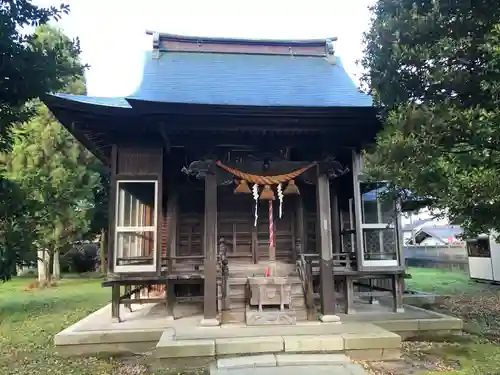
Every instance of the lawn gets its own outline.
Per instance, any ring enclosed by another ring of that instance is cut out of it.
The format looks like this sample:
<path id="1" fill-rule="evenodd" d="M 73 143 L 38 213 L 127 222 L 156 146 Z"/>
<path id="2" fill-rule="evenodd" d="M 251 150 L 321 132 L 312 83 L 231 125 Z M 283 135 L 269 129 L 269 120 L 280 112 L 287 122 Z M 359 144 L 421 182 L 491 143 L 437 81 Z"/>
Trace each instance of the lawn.
<path id="1" fill-rule="evenodd" d="M 111 358 L 79 357 L 64 358 L 57 355 L 54 350 L 53 337 L 57 333 L 108 303 L 110 296 L 110 289 L 100 287 L 100 280 L 80 277 L 67 277 L 59 282 L 56 287 L 25 291 L 27 285 L 31 284 L 33 280 L 24 278 L 18 278 L 0 285 L 0 375 L 70 375 L 170 375 L 173 371 L 162 367 L 151 369 L 139 359 L 123 361 Z M 188 375 L 193 375 L 197 373 L 192 371 Z"/>
<path id="2" fill-rule="evenodd" d="M 478 283 L 470 280 L 466 272 L 436 269 L 410 268 L 409 272 L 413 277 L 406 282 L 407 289 L 411 290 L 428 292 L 448 296 L 442 303 L 427 307 L 443 313 L 460 317 L 464 322 L 466 333 L 462 336 L 424 337 L 417 340 L 405 342 L 403 346 L 404 354 L 403 361 L 398 364 L 376 363 L 368 365 L 375 374 L 400 375 L 429 375 L 433 374 L 464 375 L 500 375 L 500 306 L 500 286 Z"/>
<path id="3" fill-rule="evenodd" d="M 483 284 L 472 281 L 466 272 L 458 271 L 452 271 L 444 269 L 430 268 L 409 268 L 408 273 L 412 275 L 411 279 L 406 280 L 406 288 L 410 290 L 420 291 L 433 293 L 441 295 L 452 295 L 473 294 L 477 292 L 482 292 L 486 289 L 493 289 L 487 284 Z"/>
<path id="4" fill-rule="evenodd" d="M 143 364 L 133 361 L 124 362 L 109 358 L 63 358 L 54 354 L 53 335 L 106 304 L 109 299 L 110 291 L 100 286 L 100 280 L 81 278 L 67 278 L 52 288 L 25 291 L 25 287 L 30 283 L 30 279 L 16 279 L 0 285 L 0 375 L 70 374 L 79 375 L 156 375 L 170 374 L 168 369 L 158 369 L 150 370 Z M 397 363 L 388 366 L 372 366 L 376 374 L 406 375 L 413 374 L 423 375 L 436 373 L 454 375 L 500 375 L 500 291 L 500 287 L 470 282 L 466 273 L 429 269 L 410 269 L 413 278 L 407 282 L 407 287 L 412 290 L 426 291 L 449 296 L 444 303 L 431 308 L 463 318 L 469 334 L 442 338 L 431 337 L 404 343 L 404 367 L 397 369 Z"/>
<path id="5" fill-rule="evenodd" d="M 113 374 L 114 365 L 111 361 L 92 358 L 77 358 L 65 359 L 55 355 L 53 347 L 53 335 L 92 312 L 106 304 L 109 298 L 109 291 L 100 287 L 100 280 L 74 279 L 61 281 L 57 287 L 27 291 L 23 290 L 32 280 L 19 278 L 0 285 L 0 375 L 13 375 L 58 374 L 65 375 L 69 374 L 82 375 Z"/>

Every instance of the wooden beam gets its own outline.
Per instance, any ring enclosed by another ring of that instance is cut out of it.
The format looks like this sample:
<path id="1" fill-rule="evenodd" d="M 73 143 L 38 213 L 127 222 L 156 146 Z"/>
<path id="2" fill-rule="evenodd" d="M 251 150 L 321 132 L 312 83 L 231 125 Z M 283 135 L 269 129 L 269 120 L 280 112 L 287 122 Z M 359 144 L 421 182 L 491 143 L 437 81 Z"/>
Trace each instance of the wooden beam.
<path id="1" fill-rule="evenodd" d="M 205 175 L 205 204 L 204 227 L 204 251 L 205 255 L 204 266 L 205 277 L 204 286 L 204 317 L 200 325 L 209 326 L 219 325 L 217 318 L 217 247 L 218 243 L 217 238 L 217 179 L 215 165 L 212 165 Z"/>
<path id="2" fill-rule="evenodd" d="M 317 240 L 320 257 L 320 287 L 321 313 L 323 314 L 322 321 L 327 322 L 338 321 L 339 319 L 335 314 L 335 305 L 332 250 L 332 234 L 331 215 L 330 196 L 329 181 L 327 176 L 319 172 L 317 184 Z"/>

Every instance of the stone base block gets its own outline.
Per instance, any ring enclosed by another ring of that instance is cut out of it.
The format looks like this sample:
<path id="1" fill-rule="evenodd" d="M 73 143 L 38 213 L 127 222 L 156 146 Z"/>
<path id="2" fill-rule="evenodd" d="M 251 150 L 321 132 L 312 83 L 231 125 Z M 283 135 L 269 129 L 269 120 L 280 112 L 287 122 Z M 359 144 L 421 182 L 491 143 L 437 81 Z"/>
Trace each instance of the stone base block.
<path id="1" fill-rule="evenodd" d="M 215 346 L 217 355 L 240 355 L 249 354 L 282 352 L 284 349 L 283 339 L 279 336 L 270 336 L 266 337 L 259 336 L 255 337 L 229 338 L 215 339 Z"/>
<path id="2" fill-rule="evenodd" d="M 293 352 L 297 353 L 304 352 L 329 352 L 342 351 L 344 348 L 344 344 L 343 337 L 340 335 L 309 336 L 302 335 L 296 336 L 283 336 L 285 352 Z"/>
<path id="3" fill-rule="evenodd" d="M 202 357 L 215 356 L 215 340 L 186 340 L 162 342 L 160 339 L 154 351 L 155 358 L 170 358 L 193 357 Z"/>
<path id="4" fill-rule="evenodd" d="M 439 319 L 418 319 L 418 326 L 419 330 L 423 331 L 428 330 L 459 330 L 463 329 L 463 322 L 461 319 L 450 317 Z"/>
<path id="5" fill-rule="evenodd" d="M 200 323 L 200 326 L 207 327 L 215 327 L 220 325 L 220 323 L 218 319 L 202 319 Z"/>
<path id="6" fill-rule="evenodd" d="M 320 320 L 324 323 L 340 323 L 340 318 L 336 315 L 322 315 L 320 318 Z"/>
<path id="7" fill-rule="evenodd" d="M 344 339 L 344 350 L 369 349 L 400 348 L 401 342 L 401 337 L 394 333 L 384 330 L 380 332 L 353 333 L 341 334 Z"/>

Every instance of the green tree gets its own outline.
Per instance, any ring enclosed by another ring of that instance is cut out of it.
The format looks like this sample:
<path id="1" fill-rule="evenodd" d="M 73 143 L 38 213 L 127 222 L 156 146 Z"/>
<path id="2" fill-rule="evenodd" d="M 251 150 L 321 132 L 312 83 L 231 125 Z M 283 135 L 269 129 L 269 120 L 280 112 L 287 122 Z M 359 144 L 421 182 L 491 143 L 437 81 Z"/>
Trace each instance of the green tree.
<path id="1" fill-rule="evenodd" d="M 89 232 L 91 221 L 95 207 L 93 199 L 99 187 L 100 177 L 93 166 L 98 161 L 86 150 L 54 119 L 45 106 L 40 105 L 37 116 L 28 122 L 13 129 L 13 142 L 11 151 L 5 157 L 5 178 L 21 187 L 31 203 L 26 212 L 35 223 L 34 237 L 35 236 L 34 246 L 35 250 L 46 250 L 51 258 L 55 258 L 56 265 L 60 252 L 69 248 L 76 240 L 80 240 Z M 54 272 L 56 276 L 58 271 L 56 266 Z"/>
<path id="2" fill-rule="evenodd" d="M 11 125 L 27 120 L 29 116 L 34 114 L 34 108 L 26 104 L 50 91 L 58 91 L 67 86 L 69 80 L 73 77 L 82 75 L 84 67 L 78 60 L 80 49 L 78 40 L 70 41 L 67 37 L 61 38 L 52 38 L 51 43 L 47 43 L 47 33 L 26 33 L 26 28 L 46 24 L 51 20 L 57 20 L 64 14 L 69 12 L 69 6 L 61 4 L 59 8 L 52 7 L 48 8 L 38 7 L 30 0 L 20 0 L 14 1 L 0 0 L 0 69 L 2 78 L 0 88 L 0 147 L 8 146 L 8 130 Z"/>
<path id="3" fill-rule="evenodd" d="M 64 251 L 74 240 L 83 238 L 88 233 L 91 219 L 97 208 L 93 200 L 103 192 L 99 182 L 99 170 L 101 166 L 97 159 L 82 147 L 57 121 L 39 100 L 25 97 L 29 102 L 13 111 L 15 124 L 6 123 L 9 143 L 9 148 L 0 155 L 0 176 L 3 182 L 0 186 L 0 202 L 0 234 L 5 239 L 0 244 L 0 278 L 6 281 L 15 271 L 15 266 L 32 262 L 37 259 L 36 250 L 47 250 L 50 255 L 56 259 L 56 275 L 59 251 Z M 36 50 L 50 55 L 52 50 L 56 57 L 55 66 L 54 81 L 50 82 L 50 74 L 45 84 L 46 90 L 56 89 L 60 91 L 76 94 L 85 94 L 85 83 L 83 79 L 84 66 L 80 62 L 75 44 L 58 29 L 47 25 L 40 25 L 34 32 L 31 41 Z M 18 122 L 25 119 L 28 115 L 32 117 L 29 121 Z"/>
<path id="4" fill-rule="evenodd" d="M 376 146 L 367 155 L 368 172 L 374 179 L 390 181 L 395 192 L 410 191 L 428 202 L 433 207 L 447 213 L 451 220 L 464 226 L 468 235 L 500 228 L 500 88 L 500 8 L 494 0 L 462 1 L 442 1 L 378 0 L 372 10 L 372 24 L 364 38 L 365 54 L 361 64 L 367 70 L 363 80 L 378 103 L 384 107 L 384 130 L 378 135 Z"/>
<path id="5" fill-rule="evenodd" d="M 30 216 L 25 214 L 33 207 L 31 202 L 19 185 L 3 178 L 0 182 L 0 199 L 2 209 L 0 212 L 0 281 L 6 281 L 12 275 L 16 273 L 16 265 L 33 264 L 37 255 L 29 251 L 35 238 L 33 234 L 35 227 L 35 223 Z"/>

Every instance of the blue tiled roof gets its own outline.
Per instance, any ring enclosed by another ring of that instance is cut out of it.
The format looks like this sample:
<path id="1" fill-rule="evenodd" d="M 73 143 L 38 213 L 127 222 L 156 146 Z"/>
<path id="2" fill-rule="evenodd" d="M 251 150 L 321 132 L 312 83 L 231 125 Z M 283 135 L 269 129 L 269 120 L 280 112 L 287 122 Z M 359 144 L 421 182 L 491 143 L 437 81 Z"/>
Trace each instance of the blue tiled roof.
<path id="1" fill-rule="evenodd" d="M 161 54 L 160 58 L 153 59 L 151 53 L 147 53 L 142 83 L 139 88 L 130 98 L 162 102 L 223 105 L 272 106 L 320 107 L 368 107 L 373 105 L 370 96 L 360 92 L 343 68 L 339 57 L 336 64 L 332 64 L 322 57 L 212 53 L 168 52 Z"/>
<path id="2" fill-rule="evenodd" d="M 311 56 L 268 55 L 217 53 L 169 52 L 161 54 L 160 58 L 155 60 L 149 51 L 146 56 L 142 81 L 135 93 L 127 97 L 98 97 L 64 94 L 54 94 L 57 97 L 80 103 L 96 105 L 102 107 L 133 108 L 127 99 L 135 99 L 158 102 L 190 104 L 298 107 L 372 107 L 372 100 L 370 96 L 359 91 L 344 69 L 340 59 L 336 57 L 336 64 L 332 64 L 323 57 Z"/>
<path id="3" fill-rule="evenodd" d="M 131 108 L 130 104 L 129 104 L 125 98 L 117 97 L 100 97 L 79 95 L 65 94 L 60 93 L 58 94 L 54 94 L 54 96 L 82 103 L 89 104 L 104 106 L 124 108 Z"/>

